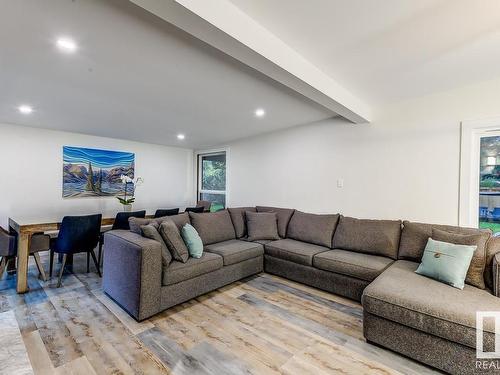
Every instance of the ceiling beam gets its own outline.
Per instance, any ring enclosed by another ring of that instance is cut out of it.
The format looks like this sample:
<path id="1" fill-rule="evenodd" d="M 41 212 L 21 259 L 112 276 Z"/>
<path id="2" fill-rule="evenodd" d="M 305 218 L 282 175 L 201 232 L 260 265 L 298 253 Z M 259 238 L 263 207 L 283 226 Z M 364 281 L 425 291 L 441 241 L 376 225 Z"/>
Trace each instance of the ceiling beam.
<path id="1" fill-rule="evenodd" d="M 370 122 L 371 110 L 368 106 L 307 60 L 229 1 L 225 0 L 130 0 L 130 1 L 190 34 L 299 93 L 354 123 L 365 123 Z"/>

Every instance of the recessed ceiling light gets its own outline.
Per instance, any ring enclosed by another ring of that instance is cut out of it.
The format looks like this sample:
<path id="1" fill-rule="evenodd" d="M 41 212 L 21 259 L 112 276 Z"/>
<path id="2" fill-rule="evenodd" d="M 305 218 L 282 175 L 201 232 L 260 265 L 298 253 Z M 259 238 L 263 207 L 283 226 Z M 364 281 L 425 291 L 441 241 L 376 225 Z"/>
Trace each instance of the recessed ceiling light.
<path id="1" fill-rule="evenodd" d="M 185 135 L 183 134 L 178 134 L 177 137 L 179 140 L 184 140 L 185 139 Z"/>
<path id="2" fill-rule="evenodd" d="M 255 110 L 255 116 L 259 117 L 263 117 L 265 114 L 265 110 L 261 108 L 259 108 Z"/>
<path id="3" fill-rule="evenodd" d="M 31 106 L 27 105 L 21 105 L 18 107 L 18 111 L 23 114 L 31 114 L 33 112 L 33 108 Z"/>
<path id="4" fill-rule="evenodd" d="M 56 43 L 57 43 L 57 46 L 62 50 L 68 52 L 72 52 L 76 51 L 77 47 L 76 43 L 71 39 L 67 38 L 59 38 Z"/>

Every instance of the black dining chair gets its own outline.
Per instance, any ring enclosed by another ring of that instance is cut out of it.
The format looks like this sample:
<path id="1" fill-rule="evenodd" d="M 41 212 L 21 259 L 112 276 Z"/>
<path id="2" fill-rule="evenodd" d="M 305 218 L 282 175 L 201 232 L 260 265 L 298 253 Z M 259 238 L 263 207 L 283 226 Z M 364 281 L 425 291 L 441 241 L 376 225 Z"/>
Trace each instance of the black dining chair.
<path id="1" fill-rule="evenodd" d="M 146 214 L 145 209 L 140 211 L 128 212 L 119 212 L 116 216 L 111 230 L 129 230 L 130 228 L 129 222 L 129 218 L 133 217 L 140 218 L 145 218 Z M 104 241 L 104 234 L 100 234 L 99 246 L 98 255 L 98 264 L 101 265 L 102 263 L 102 252 Z M 87 269 L 88 267 L 89 259 L 87 259 Z"/>
<path id="2" fill-rule="evenodd" d="M 10 234 L 0 226 L 0 280 L 3 276 L 3 274 L 11 262 L 15 261 L 17 254 L 17 240 L 16 236 Z M 50 247 L 50 237 L 42 233 L 34 233 L 30 239 L 29 255 L 34 257 L 36 266 L 37 266 L 39 272 L 39 276 L 43 281 L 47 281 L 46 275 L 38 253 L 41 251 L 47 251 Z"/>
<path id="3" fill-rule="evenodd" d="M 205 208 L 202 206 L 198 207 L 187 207 L 185 210 L 185 212 L 202 213 L 205 212 Z"/>
<path id="4" fill-rule="evenodd" d="M 14 260 L 17 253 L 16 244 L 16 240 L 15 236 L 10 235 L 7 231 L 0 227 L 0 258 L 1 256 L 0 265 L 0 279 L 1 279 L 5 270 L 11 261 Z"/>
<path id="5" fill-rule="evenodd" d="M 52 276 L 54 253 L 62 254 L 62 263 L 58 279 L 57 287 L 61 287 L 61 282 L 68 255 L 71 255 L 83 252 L 87 253 L 87 257 L 91 255 L 97 270 L 98 275 L 101 277 L 100 269 L 93 249 L 99 244 L 102 215 L 97 213 L 96 215 L 80 216 L 67 216 L 63 218 L 58 235 L 51 244 L 50 259 L 50 269 L 49 274 Z"/>
<path id="6" fill-rule="evenodd" d="M 112 227 L 112 230 L 129 230 L 130 228 L 128 219 L 132 217 L 141 218 L 145 218 L 146 214 L 146 213 L 145 209 L 140 211 L 130 212 L 120 212 L 116 214 L 115 220 Z"/>
<path id="7" fill-rule="evenodd" d="M 155 213 L 154 218 L 158 218 L 168 216 L 173 216 L 179 214 L 179 208 L 174 208 L 172 209 L 157 209 Z"/>

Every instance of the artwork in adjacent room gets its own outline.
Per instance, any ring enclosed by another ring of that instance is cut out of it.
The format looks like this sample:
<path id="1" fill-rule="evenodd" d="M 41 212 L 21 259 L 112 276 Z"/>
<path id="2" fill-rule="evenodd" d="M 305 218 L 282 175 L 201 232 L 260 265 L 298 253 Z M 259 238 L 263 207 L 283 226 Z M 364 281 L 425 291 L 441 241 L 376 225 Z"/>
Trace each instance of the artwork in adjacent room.
<path id="1" fill-rule="evenodd" d="M 124 185 L 120 177 L 124 175 L 134 179 L 134 163 L 135 157 L 134 153 L 65 146 L 63 148 L 63 198 L 80 197 L 101 197 L 123 195 L 124 191 Z M 131 185 L 130 189 L 134 189 Z"/>

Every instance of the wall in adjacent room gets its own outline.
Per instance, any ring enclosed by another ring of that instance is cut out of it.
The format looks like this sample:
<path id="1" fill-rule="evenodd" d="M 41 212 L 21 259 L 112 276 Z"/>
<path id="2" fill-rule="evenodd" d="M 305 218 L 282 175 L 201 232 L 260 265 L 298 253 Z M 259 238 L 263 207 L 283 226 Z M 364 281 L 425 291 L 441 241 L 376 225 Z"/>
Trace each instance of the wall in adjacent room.
<path id="1" fill-rule="evenodd" d="M 111 150 L 135 152 L 135 175 L 144 178 L 144 184 L 137 188 L 136 199 L 134 209 L 146 209 L 151 212 L 160 207 L 184 207 L 194 203 L 193 184 L 193 151 L 189 149 L 170 147 L 64 132 L 55 131 L 4 124 L 0 124 L 0 153 L 1 167 L 0 178 L 0 225 L 6 228 L 9 216 L 47 219 L 52 218 L 57 219 L 65 215 L 100 213 L 109 217 L 114 216 L 122 207 L 114 197 L 94 198 L 62 198 L 62 149 L 64 145 Z"/>
<path id="2" fill-rule="evenodd" d="M 262 204 L 290 207 L 311 212 L 337 212 L 358 217 L 371 218 L 399 218 L 429 222 L 458 224 L 460 135 L 460 121 L 500 116 L 500 81 L 496 80 L 396 104 L 377 111 L 371 124 L 353 125 L 340 118 L 332 119 L 236 142 L 229 144 L 229 164 L 228 181 L 230 206 Z M 338 180 L 343 180 L 343 188 L 336 187 Z M 268 108 L 268 115 L 272 117 L 272 108 Z"/>

